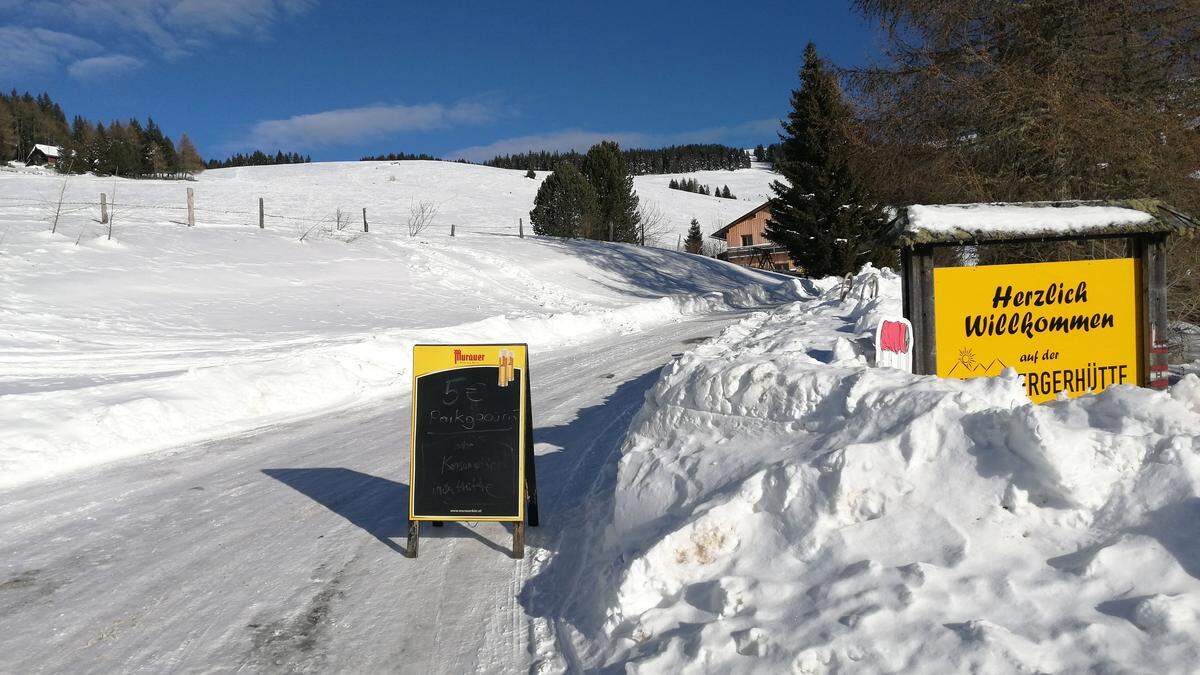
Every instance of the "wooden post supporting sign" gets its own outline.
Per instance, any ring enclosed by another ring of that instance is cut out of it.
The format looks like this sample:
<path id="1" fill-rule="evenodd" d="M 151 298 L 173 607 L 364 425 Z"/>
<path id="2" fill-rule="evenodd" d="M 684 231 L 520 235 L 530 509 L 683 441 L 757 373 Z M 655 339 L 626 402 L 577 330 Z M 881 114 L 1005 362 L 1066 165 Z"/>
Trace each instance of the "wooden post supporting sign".
<path id="1" fill-rule="evenodd" d="M 186 192 L 187 196 L 187 223 L 189 227 L 193 227 L 195 225 L 194 202 L 194 193 L 193 188 L 188 187 Z"/>
<path id="2" fill-rule="evenodd" d="M 901 250 L 903 301 L 904 316 L 911 322 L 915 349 L 912 360 L 913 373 L 918 374 L 936 374 L 937 364 L 934 330 L 933 275 L 933 248 L 926 246 L 906 247 Z"/>
<path id="3" fill-rule="evenodd" d="M 1130 256 L 1138 260 L 1142 300 L 1142 333 L 1144 372 L 1144 385 L 1156 389 L 1165 389 L 1168 385 L 1168 323 L 1167 318 L 1165 234 L 1157 233 L 1137 236 L 1130 239 Z"/>

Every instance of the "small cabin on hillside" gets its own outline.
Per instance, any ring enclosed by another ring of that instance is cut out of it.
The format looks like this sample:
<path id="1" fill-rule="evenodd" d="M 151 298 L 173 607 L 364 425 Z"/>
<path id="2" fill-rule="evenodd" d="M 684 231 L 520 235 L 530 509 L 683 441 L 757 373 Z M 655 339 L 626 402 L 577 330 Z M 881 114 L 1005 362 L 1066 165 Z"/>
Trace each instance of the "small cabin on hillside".
<path id="1" fill-rule="evenodd" d="M 26 162 L 27 166 L 34 166 L 45 165 L 50 167 L 54 167 L 58 161 L 60 153 L 60 149 L 56 146 L 40 144 L 35 144 L 28 156 Z"/>
<path id="2" fill-rule="evenodd" d="M 768 201 L 731 222 L 709 236 L 726 242 L 727 249 L 718 255 L 719 259 L 749 267 L 785 272 L 797 271 L 797 266 L 788 253 L 787 249 L 768 240 L 765 235 L 766 226 L 770 216 L 770 202 Z"/>

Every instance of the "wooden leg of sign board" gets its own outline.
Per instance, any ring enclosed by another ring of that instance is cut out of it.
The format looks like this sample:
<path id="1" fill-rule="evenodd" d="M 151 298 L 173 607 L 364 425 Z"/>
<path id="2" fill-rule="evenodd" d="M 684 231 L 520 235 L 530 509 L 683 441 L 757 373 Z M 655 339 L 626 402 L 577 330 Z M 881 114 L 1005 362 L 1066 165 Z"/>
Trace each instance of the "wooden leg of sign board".
<path id="1" fill-rule="evenodd" d="M 416 558 L 418 555 L 419 541 L 419 535 L 420 521 L 410 520 L 409 525 L 407 544 L 407 556 L 410 558 Z"/>
<path id="2" fill-rule="evenodd" d="M 527 505 L 527 517 L 529 526 L 534 527 L 539 526 L 539 516 L 536 483 L 536 474 L 532 417 L 529 370 L 527 357 L 526 370 L 524 374 L 526 405 L 526 421 L 525 434 L 526 438 L 525 457 L 525 474 Z"/>
<path id="3" fill-rule="evenodd" d="M 513 539 L 513 557 L 519 559 L 524 559 L 525 528 L 525 523 L 521 521 L 514 522 Z"/>

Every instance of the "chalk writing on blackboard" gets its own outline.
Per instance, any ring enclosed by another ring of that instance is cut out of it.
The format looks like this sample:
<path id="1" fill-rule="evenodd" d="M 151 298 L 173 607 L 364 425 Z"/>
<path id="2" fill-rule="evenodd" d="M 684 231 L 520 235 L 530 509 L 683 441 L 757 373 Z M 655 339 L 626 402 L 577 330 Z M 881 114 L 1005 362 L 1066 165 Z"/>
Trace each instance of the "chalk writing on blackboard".
<path id="1" fill-rule="evenodd" d="M 523 460 L 525 393 L 523 347 L 475 346 L 442 347 L 420 346 L 414 348 L 414 404 L 411 467 L 410 519 L 443 519 L 518 520 L 523 516 Z"/>

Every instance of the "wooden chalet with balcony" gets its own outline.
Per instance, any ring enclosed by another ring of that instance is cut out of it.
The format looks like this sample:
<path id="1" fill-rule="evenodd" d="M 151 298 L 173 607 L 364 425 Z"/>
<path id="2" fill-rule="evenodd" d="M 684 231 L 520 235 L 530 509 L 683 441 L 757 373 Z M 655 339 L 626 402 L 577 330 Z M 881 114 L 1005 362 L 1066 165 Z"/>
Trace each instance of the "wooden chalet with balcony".
<path id="1" fill-rule="evenodd" d="M 765 236 L 766 225 L 770 217 L 770 202 L 768 201 L 731 222 L 709 236 L 726 242 L 727 249 L 717 255 L 719 259 L 749 267 L 784 272 L 795 272 L 799 270 L 786 249 L 768 240 Z"/>

